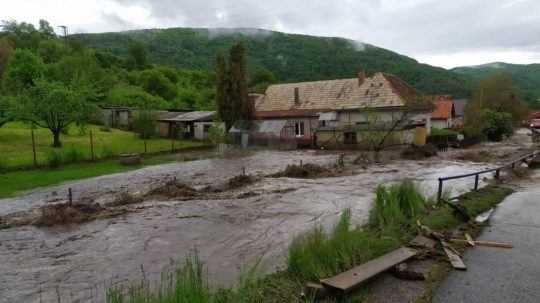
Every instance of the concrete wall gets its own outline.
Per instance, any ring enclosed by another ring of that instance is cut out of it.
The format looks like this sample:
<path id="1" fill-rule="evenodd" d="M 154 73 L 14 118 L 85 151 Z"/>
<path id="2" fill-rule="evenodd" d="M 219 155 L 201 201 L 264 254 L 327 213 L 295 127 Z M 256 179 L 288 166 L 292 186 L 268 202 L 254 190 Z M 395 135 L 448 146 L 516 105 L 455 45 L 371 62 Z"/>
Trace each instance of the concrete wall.
<path id="1" fill-rule="evenodd" d="M 339 112 L 338 117 L 337 125 L 342 127 L 368 123 L 369 122 L 381 123 L 382 122 L 389 122 L 403 118 L 403 112 L 395 110 L 396 111 L 381 111 L 359 112 Z M 431 128 L 431 113 L 418 112 L 420 113 L 409 113 L 408 120 L 421 121 L 425 121 L 428 132 Z"/>
<path id="2" fill-rule="evenodd" d="M 195 122 L 194 125 L 194 138 L 198 140 L 206 140 L 210 137 L 208 136 L 209 132 L 209 128 L 214 125 L 216 125 L 224 129 L 225 125 L 222 123 L 217 124 L 216 122 Z"/>
<path id="3" fill-rule="evenodd" d="M 452 127 L 450 120 L 437 119 L 433 119 L 431 123 L 431 125 L 433 128 L 442 129 L 447 129 Z"/>

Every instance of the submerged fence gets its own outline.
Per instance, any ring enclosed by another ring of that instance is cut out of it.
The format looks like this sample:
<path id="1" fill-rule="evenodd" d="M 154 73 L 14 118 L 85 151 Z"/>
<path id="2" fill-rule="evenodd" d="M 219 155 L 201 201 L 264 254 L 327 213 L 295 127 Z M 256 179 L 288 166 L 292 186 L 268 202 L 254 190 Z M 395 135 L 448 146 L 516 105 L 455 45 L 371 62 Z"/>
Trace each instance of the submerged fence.
<path id="1" fill-rule="evenodd" d="M 446 181 L 465 178 L 475 176 L 474 187 L 474 191 L 478 190 L 479 184 L 479 176 L 483 174 L 495 173 L 495 178 L 499 180 L 501 170 L 508 168 L 515 168 L 516 164 L 525 162 L 530 159 L 533 159 L 540 155 L 540 151 L 534 151 L 534 152 L 527 154 L 516 159 L 506 164 L 493 169 L 489 169 L 473 173 L 451 176 L 447 177 L 439 178 L 439 183 L 437 197 L 437 201 L 441 202 L 442 199 L 444 182 Z"/>

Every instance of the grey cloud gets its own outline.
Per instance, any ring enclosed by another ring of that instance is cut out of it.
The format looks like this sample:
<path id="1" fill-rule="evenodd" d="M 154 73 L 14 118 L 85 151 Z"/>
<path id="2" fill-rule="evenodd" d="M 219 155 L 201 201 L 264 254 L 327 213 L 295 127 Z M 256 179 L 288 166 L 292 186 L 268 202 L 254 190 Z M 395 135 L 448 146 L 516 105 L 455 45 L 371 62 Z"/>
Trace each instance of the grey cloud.
<path id="1" fill-rule="evenodd" d="M 337 0 L 333 1 L 323 0 L 256 1 L 244 0 L 112 0 L 123 5 L 140 5 L 149 9 L 152 18 L 161 24 L 195 27 L 221 27 L 262 28 L 272 30 L 328 36 L 340 36 L 384 47 L 410 55 L 435 55 L 471 51 L 496 51 L 507 50 L 533 52 L 540 50 L 540 0 L 456 0 L 450 1 L 428 0 Z"/>

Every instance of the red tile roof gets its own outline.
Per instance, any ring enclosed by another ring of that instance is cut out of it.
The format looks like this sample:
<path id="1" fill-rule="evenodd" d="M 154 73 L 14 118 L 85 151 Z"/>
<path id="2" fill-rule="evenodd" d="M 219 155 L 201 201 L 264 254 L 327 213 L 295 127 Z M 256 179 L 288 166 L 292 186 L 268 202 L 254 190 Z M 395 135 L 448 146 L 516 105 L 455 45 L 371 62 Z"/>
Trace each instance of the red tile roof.
<path id="1" fill-rule="evenodd" d="M 453 102 L 452 100 L 444 99 L 438 99 L 433 102 L 435 108 L 432 114 L 431 118 L 434 119 L 446 119 L 450 118 L 454 116 L 454 111 Z"/>

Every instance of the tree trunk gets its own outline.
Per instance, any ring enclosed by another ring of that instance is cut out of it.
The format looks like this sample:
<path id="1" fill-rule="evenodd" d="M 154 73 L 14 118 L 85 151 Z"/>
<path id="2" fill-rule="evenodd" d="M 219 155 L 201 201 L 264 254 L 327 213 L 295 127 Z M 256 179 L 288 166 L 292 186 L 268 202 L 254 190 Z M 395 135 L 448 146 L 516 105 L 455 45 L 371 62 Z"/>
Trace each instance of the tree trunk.
<path id="1" fill-rule="evenodd" d="M 59 148 L 62 146 L 60 139 L 60 130 L 52 130 L 53 136 L 53 143 L 52 147 Z"/>

